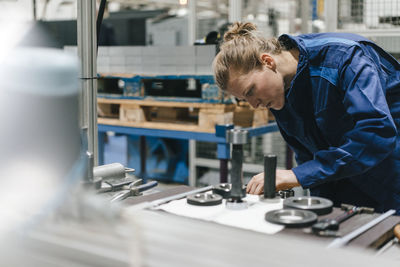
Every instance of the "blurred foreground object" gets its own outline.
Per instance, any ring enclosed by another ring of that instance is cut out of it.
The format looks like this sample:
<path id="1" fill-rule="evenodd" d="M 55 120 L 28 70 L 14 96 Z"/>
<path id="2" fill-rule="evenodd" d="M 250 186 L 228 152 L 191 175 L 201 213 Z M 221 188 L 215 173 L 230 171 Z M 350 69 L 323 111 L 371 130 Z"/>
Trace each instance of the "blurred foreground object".
<path id="1" fill-rule="evenodd" d="M 20 226 L 33 221 L 59 204 L 68 188 L 77 180 L 82 178 L 86 162 L 80 159 L 81 144 L 78 117 L 78 64 L 77 59 L 64 53 L 60 50 L 45 48 L 39 48 L 19 47 L 2 54 L 0 58 L 0 120 L 2 124 L 2 130 L 0 134 L 0 174 L 2 185 L 0 192 L 0 212 L 1 216 L 0 231 L 16 230 Z"/>

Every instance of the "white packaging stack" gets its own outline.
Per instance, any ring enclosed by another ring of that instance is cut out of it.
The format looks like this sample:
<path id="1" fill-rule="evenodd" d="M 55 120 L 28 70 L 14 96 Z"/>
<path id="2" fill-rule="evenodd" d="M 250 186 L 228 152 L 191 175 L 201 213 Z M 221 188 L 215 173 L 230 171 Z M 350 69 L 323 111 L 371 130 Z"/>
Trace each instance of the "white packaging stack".
<path id="1" fill-rule="evenodd" d="M 97 61 L 97 72 L 103 74 L 121 74 L 144 75 L 212 75 L 212 62 L 215 56 L 216 49 L 215 45 L 206 45 L 204 46 L 121 46 L 99 47 Z M 63 50 L 77 55 L 77 46 L 65 46 Z"/>
<path id="2" fill-rule="evenodd" d="M 196 68 L 196 74 L 199 75 L 212 75 L 212 62 L 215 56 L 215 53 L 216 49 L 214 45 L 207 45 L 205 46 L 196 46 L 196 60 L 195 64 Z"/>

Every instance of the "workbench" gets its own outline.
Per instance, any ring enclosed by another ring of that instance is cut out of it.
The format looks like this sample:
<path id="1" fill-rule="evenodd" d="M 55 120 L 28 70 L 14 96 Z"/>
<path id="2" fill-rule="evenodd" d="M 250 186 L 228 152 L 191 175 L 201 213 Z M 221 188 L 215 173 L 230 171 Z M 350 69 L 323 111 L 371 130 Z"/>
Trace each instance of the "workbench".
<path id="1" fill-rule="evenodd" d="M 146 128 L 119 126 L 102 124 L 98 124 L 98 131 L 99 135 L 98 139 L 99 147 L 99 165 L 103 164 L 104 160 L 104 145 L 106 132 L 111 131 L 120 134 L 140 136 L 140 148 L 141 172 L 138 176 L 146 178 L 146 136 L 188 140 L 211 142 L 217 143 L 217 158 L 220 162 L 220 182 L 227 182 L 228 170 L 228 161 L 230 158 L 230 144 L 227 142 L 226 135 L 227 130 L 233 129 L 234 125 L 215 125 L 215 133 L 182 131 Z M 241 128 L 248 131 L 248 137 L 250 138 L 273 132 L 278 130 L 277 124 L 274 122 L 265 126 Z M 196 176 L 193 172 L 194 167 L 193 166 L 193 162 L 189 161 L 190 168 L 189 185 L 194 187 L 196 183 Z"/>
<path id="2" fill-rule="evenodd" d="M 375 253 L 375 251 L 384 244 L 384 242 L 393 238 L 393 227 L 398 224 L 400 224 L 400 216 L 396 216 L 392 215 L 373 227 L 352 240 L 345 246 L 356 249 L 367 249 L 371 253 Z M 310 228 L 285 228 L 284 230 L 273 235 L 287 239 L 299 239 L 317 243 L 324 247 L 325 247 L 335 239 L 335 237 L 323 237 L 312 234 Z M 184 193 L 196 188 L 182 185 L 175 187 L 153 194 L 129 198 L 124 201 L 124 205 L 128 207 L 134 205 L 138 205 L 144 202 L 149 202 Z M 361 213 L 352 217 L 340 224 L 340 234 L 343 236 L 353 231 L 382 214 L 375 213 L 371 214 L 364 213 L 366 214 Z M 397 244 L 387 251 L 385 251 L 392 259 L 394 258 L 400 262 L 400 244 Z M 334 207 L 332 212 L 326 215 L 319 216 L 319 219 L 330 218 L 334 218 L 344 212 L 339 208 Z M 154 212 L 165 213 L 161 211 L 156 211 Z"/>

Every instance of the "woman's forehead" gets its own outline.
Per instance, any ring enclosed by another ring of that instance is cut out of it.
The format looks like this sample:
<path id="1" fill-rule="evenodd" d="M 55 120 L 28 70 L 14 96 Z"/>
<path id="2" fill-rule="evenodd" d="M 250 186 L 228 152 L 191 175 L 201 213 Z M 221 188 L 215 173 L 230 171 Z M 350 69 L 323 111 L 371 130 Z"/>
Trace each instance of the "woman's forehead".
<path id="1" fill-rule="evenodd" d="M 242 97 L 243 95 L 243 91 L 248 87 L 249 87 L 252 82 L 251 75 L 251 73 L 245 74 L 241 74 L 237 73 L 236 75 L 232 73 L 234 75 L 230 75 L 230 79 L 229 79 L 227 91 L 236 97 Z"/>

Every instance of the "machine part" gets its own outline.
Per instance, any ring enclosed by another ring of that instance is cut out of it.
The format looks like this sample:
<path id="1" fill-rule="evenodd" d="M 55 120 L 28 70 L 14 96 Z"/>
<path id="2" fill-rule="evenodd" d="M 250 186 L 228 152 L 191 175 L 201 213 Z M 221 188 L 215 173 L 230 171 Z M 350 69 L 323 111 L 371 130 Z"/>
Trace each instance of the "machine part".
<path id="1" fill-rule="evenodd" d="M 226 135 L 228 142 L 232 143 L 232 149 L 231 172 L 231 181 L 232 185 L 230 194 L 230 198 L 226 201 L 227 208 L 232 209 L 240 209 L 247 208 L 247 204 L 241 199 L 247 195 L 243 191 L 243 173 L 242 169 L 243 161 L 243 144 L 247 143 L 248 139 L 248 133 L 246 130 L 232 129 L 228 131 Z"/>
<path id="2" fill-rule="evenodd" d="M 135 180 L 132 178 L 128 178 L 124 179 L 113 179 L 105 181 L 102 181 L 102 183 L 101 188 L 96 192 L 99 193 L 103 193 L 119 191 L 119 190 L 123 189 L 124 186 L 127 186 L 133 183 L 133 186 L 137 186 L 141 184 L 144 181 L 141 179 Z"/>
<path id="3" fill-rule="evenodd" d="M 86 151 L 87 167 L 87 172 L 85 177 L 82 181 L 82 186 L 85 188 L 96 189 L 101 189 L 102 177 L 94 177 L 93 174 L 94 160 L 94 156 L 92 152 Z"/>
<path id="4" fill-rule="evenodd" d="M 93 180 L 94 172 L 93 174 L 94 166 L 94 157 L 92 152 L 86 151 L 87 160 L 88 160 L 87 176 L 85 180 L 87 181 L 91 181 Z M 102 176 L 97 176 L 100 177 Z"/>
<path id="5" fill-rule="evenodd" d="M 318 215 L 323 215 L 328 214 L 332 211 L 333 203 L 329 199 L 318 197 L 290 197 L 292 198 L 288 198 L 283 201 L 283 207 L 286 208 L 298 209 L 303 210 L 307 210 L 315 212 Z"/>
<path id="6" fill-rule="evenodd" d="M 93 176 L 96 177 L 101 177 L 105 180 L 111 178 L 122 179 L 126 177 L 126 173 L 130 173 L 135 171 L 134 169 L 130 168 L 125 168 L 122 164 L 118 163 L 111 163 L 113 164 L 108 164 L 94 167 L 93 170 Z"/>
<path id="7" fill-rule="evenodd" d="M 96 37 L 96 26 L 95 22 L 96 18 L 96 1 L 92 0 L 88 1 L 78 0 L 77 3 L 77 33 L 78 56 L 80 60 L 80 70 L 79 77 L 81 81 L 81 89 L 82 89 L 80 102 L 81 104 L 81 115 L 80 119 L 81 127 L 87 129 L 88 151 L 92 152 L 94 156 L 94 165 L 98 165 L 98 138 L 97 115 L 97 60 Z"/>
<path id="8" fill-rule="evenodd" d="M 212 193 L 198 193 L 191 195 L 187 196 L 187 203 L 191 205 L 202 206 L 213 206 L 217 205 L 222 204 L 222 196 Z"/>
<path id="9" fill-rule="evenodd" d="M 233 198 L 229 198 L 226 202 L 226 208 L 227 208 L 231 210 L 242 210 L 248 208 L 248 205 L 246 201 L 244 201 L 240 198 L 241 199 Z"/>
<path id="10" fill-rule="evenodd" d="M 294 190 L 290 189 L 286 190 L 281 190 L 277 192 L 277 194 L 280 198 L 285 199 L 292 197 L 294 197 Z"/>
<path id="11" fill-rule="evenodd" d="M 247 144 L 248 142 L 248 132 L 247 130 L 237 129 L 232 129 L 226 132 L 226 139 L 228 143 L 237 144 Z"/>
<path id="12" fill-rule="evenodd" d="M 214 186 L 212 190 L 214 194 L 222 195 L 223 199 L 229 199 L 230 197 L 231 190 L 232 186 L 230 183 L 222 183 L 215 186 Z M 244 184 L 242 187 L 243 195 L 247 194 L 246 193 L 246 187 Z"/>
<path id="13" fill-rule="evenodd" d="M 154 208 L 160 205 L 168 202 L 186 197 L 193 194 L 205 192 L 211 190 L 212 190 L 213 187 L 212 186 L 209 186 L 205 187 L 196 189 L 186 192 L 167 197 L 152 201 L 147 205 L 143 205 L 143 208 Z"/>
<path id="14" fill-rule="evenodd" d="M 158 182 L 156 181 L 152 181 L 143 185 L 135 186 L 135 182 L 131 183 L 125 190 L 115 195 L 110 201 L 111 203 L 124 200 L 125 199 L 131 196 L 138 196 L 142 194 L 142 192 L 157 186 Z"/>
<path id="15" fill-rule="evenodd" d="M 242 169 L 243 161 L 243 145 L 241 144 L 233 144 L 232 147 L 231 178 L 231 183 L 232 183 L 230 195 L 231 198 L 240 198 L 245 197 L 245 194 L 243 194 L 243 173 Z"/>
<path id="16" fill-rule="evenodd" d="M 364 232 L 368 230 L 379 223 L 384 220 L 388 217 L 392 215 L 397 211 L 394 210 L 390 210 L 369 222 L 359 228 L 344 236 L 343 237 L 334 239 L 327 247 L 328 248 L 337 248 L 341 247 L 345 245 L 350 241 Z"/>
<path id="17" fill-rule="evenodd" d="M 229 198 L 230 196 L 231 189 L 232 185 L 228 183 L 222 183 L 217 185 L 212 189 L 212 191 L 213 193 L 221 196 L 225 199 Z"/>
<path id="18" fill-rule="evenodd" d="M 342 204 L 340 208 L 346 211 L 342 214 L 333 219 L 324 219 L 319 221 L 312 226 L 312 229 L 313 233 L 322 236 L 335 236 L 339 235 L 335 232 L 339 229 L 339 225 L 343 222 L 357 214 L 363 213 L 373 213 L 374 209 L 373 208 L 363 207 L 359 207 L 346 204 Z"/>
<path id="19" fill-rule="evenodd" d="M 268 154 L 269 155 L 264 155 L 264 199 L 272 199 L 276 197 L 276 185 L 275 187 L 276 179 L 276 175 L 277 157 L 276 155 Z"/>
<path id="20" fill-rule="evenodd" d="M 288 227 L 294 227 L 292 228 L 301 227 L 306 227 L 310 226 L 317 221 L 318 215 L 313 212 L 308 210 L 292 209 L 282 209 L 270 211 L 265 214 L 265 220 L 272 223 L 277 224 L 284 225 Z"/>
<path id="21" fill-rule="evenodd" d="M 375 255 L 377 256 L 382 254 L 394 245 L 398 243 L 399 243 L 400 237 L 400 224 L 397 224 L 393 229 L 393 233 L 395 237 L 387 242 L 383 247 L 381 247 Z"/>
<path id="22" fill-rule="evenodd" d="M 243 144 L 232 144 L 232 158 L 231 177 L 232 187 L 230 193 L 230 197 L 226 203 L 228 209 L 234 209 L 234 210 L 247 208 L 247 204 L 242 199 L 246 195 L 243 191 L 243 174 L 242 170 L 243 158 Z"/>

